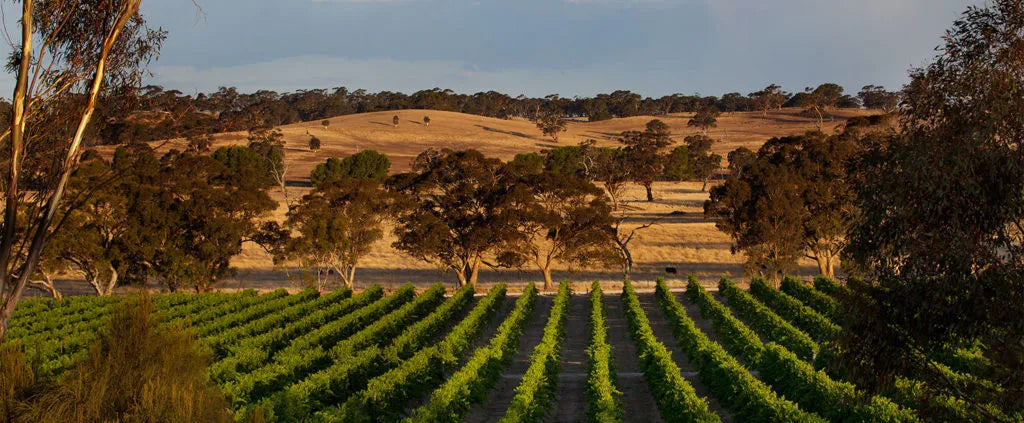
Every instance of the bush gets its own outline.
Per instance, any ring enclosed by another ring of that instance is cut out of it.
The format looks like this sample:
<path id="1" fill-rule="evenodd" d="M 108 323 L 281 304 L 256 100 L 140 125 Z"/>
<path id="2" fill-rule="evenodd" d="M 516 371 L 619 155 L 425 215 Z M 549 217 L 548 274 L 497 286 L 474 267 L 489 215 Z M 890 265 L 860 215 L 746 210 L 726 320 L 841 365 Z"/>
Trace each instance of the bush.
<path id="1" fill-rule="evenodd" d="M 545 326 L 541 341 L 534 349 L 530 359 L 530 364 L 515 391 L 516 393 L 501 422 L 535 422 L 540 421 L 553 404 L 560 365 L 561 344 L 565 334 L 564 324 L 567 317 L 571 289 L 568 282 L 562 282 Z"/>
<path id="2" fill-rule="evenodd" d="M 100 421 L 196 421 L 211 422 L 230 421 L 225 399 L 209 382 L 206 371 L 210 359 L 200 353 L 188 328 L 174 327 L 159 329 L 153 313 L 154 306 L 146 295 L 118 305 L 106 331 L 91 347 L 87 360 L 78 364 L 60 380 L 51 386 L 41 388 L 39 393 L 20 405 L 15 415 L 7 414 L 7 420 L 34 422 Z M 4 376 L 0 376 L 0 387 L 25 391 L 26 383 L 33 383 L 28 369 L 18 362 L 17 355 L 4 353 Z M 15 373 L 7 373 L 8 368 L 21 370 Z"/>
<path id="3" fill-rule="evenodd" d="M 750 293 L 758 300 L 778 314 L 811 336 L 818 341 L 830 340 L 837 336 L 841 328 L 827 318 L 810 307 L 806 306 L 801 301 L 767 285 L 763 279 L 756 278 L 751 282 Z"/>
<path id="4" fill-rule="evenodd" d="M 623 422 L 623 413 L 620 402 L 621 391 L 618 391 L 611 346 L 607 340 L 607 327 L 603 304 L 603 294 L 599 281 L 594 281 L 592 285 L 590 324 L 590 344 L 587 350 L 588 360 L 587 399 L 587 412 L 588 420 L 594 422 Z"/>

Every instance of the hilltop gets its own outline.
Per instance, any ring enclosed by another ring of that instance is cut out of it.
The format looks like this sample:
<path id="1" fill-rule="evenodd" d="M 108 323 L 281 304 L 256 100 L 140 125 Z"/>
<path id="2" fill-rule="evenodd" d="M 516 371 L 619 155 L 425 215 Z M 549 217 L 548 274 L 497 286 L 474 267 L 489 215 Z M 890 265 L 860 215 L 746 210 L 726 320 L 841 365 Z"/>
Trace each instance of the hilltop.
<path id="1" fill-rule="evenodd" d="M 593 139 L 600 145 L 616 146 L 616 138 L 622 131 L 642 129 L 650 119 L 661 119 L 673 129 L 673 140 L 680 144 L 685 136 L 696 133 L 697 129 L 686 126 L 693 113 L 677 113 L 659 116 L 637 116 L 599 121 L 569 120 L 566 132 L 562 133 L 557 144 L 542 135 L 533 122 L 521 118 L 501 119 L 461 113 L 418 109 L 345 115 L 326 119 L 330 123 L 325 127 L 320 120 L 279 126 L 284 135 L 288 180 L 306 182 L 313 167 L 331 157 L 349 155 L 362 149 L 373 149 L 388 155 L 393 163 L 392 171 L 398 172 L 407 170 L 413 158 L 427 148 L 476 149 L 487 155 L 509 160 L 519 153 L 532 152 Z M 713 149 L 724 156 L 733 149 L 744 146 L 755 150 L 769 138 L 801 133 L 817 128 L 817 119 L 803 116 L 799 108 L 788 108 L 763 114 L 759 112 L 734 112 L 721 114 L 717 126 L 709 134 L 719 140 Z M 879 112 L 857 109 L 839 109 L 831 121 L 826 120 L 824 127 L 828 131 L 851 117 L 869 115 Z M 226 145 L 242 145 L 247 143 L 246 132 L 230 132 L 214 135 L 214 148 Z M 307 144 L 311 135 L 321 139 L 321 149 L 316 152 L 308 151 Z M 184 147 L 184 139 L 158 143 L 164 149 Z M 396 114 L 400 121 L 397 128 L 391 122 Z M 423 116 L 430 116 L 430 125 L 423 124 Z"/>
<path id="2" fill-rule="evenodd" d="M 373 149 L 388 155 L 393 162 L 392 173 L 408 170 L 412 159 L 427 148 L 476 149 L 487 155 L 509 160 L 517 153 L 535 152 L 561 145 L 572 145 L 592 138 L 605 147 L 617 145 L 616 136 L 624 131 L 642 129 L 650 119 L 660 119 L 671 126 L 675 143 L 698 130 L 687 126 L 691 113 L 620 118 L 594 122 L 571 120 L 557 144 L 542 135 L 533 122 L 525 119 L 500 119 L 468 114 L 431 110 L 411 109 L 346 115 L 330 118 L 325 128 L 320 120 L 280 126 L 285 144 L 289 196 L 294 199 L 308 192 L 309 172 L 318 164 L 333 156 L 346 156 L 362 149 Z M 637 233 L 631 247 L 635 260 L 634 279 L 648 281 L 662 275 L 672 280 L 693 273 L 710 282 L 723 275 L 738 277 L 742 274 L 743 257 L 731 254 L 729 238 L 703 217 L 703 203 L 709 197 L 698 182 L 657 182 L 654 187 L 655 202 L 645 202 L 642 187 L 630 186 L 624 196 L 629 216 L 625 230 L 659 217 L 658 226 Z M 734 112 L 722 114 L 710 135 L 720 141 L 712 149 L 724 156 L 731 150 L 743 146 L 756 150 L 771 137 L 799 134 L 817 128 L 817 120 L 801 114 L 801 109 L 788 108 L 763 115 L 759 112 Z M 358 284 L 451 281 L 454 276 L 440 274 L 433 265 L 415 260 L 392 249 L 393 235 L 387 229 L 385 236 L 362 261 L 356 277 Z M 239 273 L 220 284 L 221 288 L 273 288 L 297 284 L 297 273 L 273 266 L 270 256 L 258 246 L 247 244 L 241 254 L 231 260 Z M 538 279 L 539 273 L 527 266 L 521 270 L 481 270 L 480 280 L 483 285 L 499 282 L 523 282 Z M 621 273 L 616 269 L 591 269 L 572 273 L 562 269 L 555 272 L 555 279 L 621 281 Z M 839 109 L 823 127 L 828 132 L 852 117 L 871 115 L 880 112 L 860 109 Z M 246 131 L 215 134 L 213 148 L 229 145 L 245 145 L 248 141 Z M 273 217 L 283 221 L 287 209 L 280 189 L 272 188 L 269 194 L 281 204 Z M 186 146 L 183 138 L 153 143 L 162 151 Z M 310 135 L 321 139 L 321 150 L 314 152 L 308 150 Z M 817 273 L 812 261 L 802 262 L 804 277 Z M 665 267 L 677 267 L 677 275 L 666 274 Z M 397 128 L 391 122 L 396 114 L 401 119 Z M 423 124 L 423 116 L 430 116 L 430 125 Z M 105 147 L 100 150 L 109 154 L 113 148 Z"/>

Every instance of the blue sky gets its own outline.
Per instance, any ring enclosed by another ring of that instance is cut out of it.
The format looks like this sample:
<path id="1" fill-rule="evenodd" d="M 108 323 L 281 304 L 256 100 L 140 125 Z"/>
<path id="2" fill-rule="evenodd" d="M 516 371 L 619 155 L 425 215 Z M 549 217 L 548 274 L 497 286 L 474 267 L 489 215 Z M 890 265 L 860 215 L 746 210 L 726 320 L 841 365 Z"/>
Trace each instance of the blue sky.
<path id="1" fill-rule="evenodd" d="M 896 88 L 906 82 L 907 69 L 928 62 L 941 35 L 971 0 L 198 0 L 202 14 L 187 0 L 144 0 L 142 10 L 149 22 L 170 32 L 149 82 L 190 93 L 215 90 L 218 86 L 235 86 L 244 91 L 271 89 L 281 91 L 342 86 L 408 92 L 437 86 L 467 93 L 489 90 L 538 96 L 554 93 L 569 96 L 628 89 L 653 97 L 677 92 L 716 95 L 731 91 L 751 92 L 775 81 L 791 92 L 824 82 L 838 82 L 854 93 L 869 82 Z M 0 87 L 9 91 L 9 76 Z"/>

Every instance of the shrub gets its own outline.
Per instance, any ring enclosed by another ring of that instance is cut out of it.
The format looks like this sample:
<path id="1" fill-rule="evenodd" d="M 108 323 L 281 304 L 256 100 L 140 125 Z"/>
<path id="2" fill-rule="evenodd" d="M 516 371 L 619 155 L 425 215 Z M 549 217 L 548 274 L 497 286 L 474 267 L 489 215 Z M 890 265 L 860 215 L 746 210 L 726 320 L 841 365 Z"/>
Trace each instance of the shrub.
<path id="1" fill-rule="evenodd" d="M 211 422 L 230 421 L 225 399 L 209 382 L 205 372 L 210 358 L 201 354 L 189 330 L 175 327 L 158 330 L 158 322 L 152 317 L 153 305 L 147 295 L 118 305 L 106 331 L 92 346 L 87 360 L 80 363 L 55 384 L 44 389 L 21 408 L 13 420 L 39 422 L 91 421 L 196 421 Z"/>

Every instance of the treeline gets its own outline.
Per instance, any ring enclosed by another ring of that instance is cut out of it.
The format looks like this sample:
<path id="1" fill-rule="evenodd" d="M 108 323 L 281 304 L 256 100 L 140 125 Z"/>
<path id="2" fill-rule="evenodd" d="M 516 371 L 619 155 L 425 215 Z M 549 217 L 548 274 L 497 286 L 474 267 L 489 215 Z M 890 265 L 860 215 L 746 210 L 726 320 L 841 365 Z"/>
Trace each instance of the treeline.
<path id="1" fill-rule="evenodd" d="M 357 113 L 410 109 L 426 109 L 457 112 L 506 119 L 515 117 L 535 120 L 548 115 L 597 121 L 620 117 L 714 110 L 718 112 L 766 111 L 783 107 L 800 107 L 816 118 L 823 109 L 864 107 L 891 110 L 898 104 L 898 94 L 873 85 L 866 86 L 856 95 L 847 94 L 838 84 L 828 83 L 791 94 L 775 84 L 746 95 L 736 92 L 713 96 L 675 94 L 654 98 L 624 90 L 588 97 L 567 98 L 551 95 L 541 98 L 509 95 L 492 91 L 461 95 L 448 89 L 433 88 L 409 94 L 387 91 L 372 93 L 362 89 L 352 90 L 345 88 L 303 90 L 285 93 L 263 90 L 242 94 L 235 88 L 222 87 L 215 92 L 190 95 L 156 86 L 110 93 L 97 107 L 95 121 L 91 126 L 86 141 L 92 145 L 132 143 L 233 131 L 242 131 L 257 127 L 275 126 Z M 0 115 L 10 115 L 10 103 L 0 103 Z M 74 100 L 59 107 L 81 107 Z"/>
<path id="2" fill-rule="evenodd" d="M 396 240 L 392 248 L 455 273 L 460 284 L 474 284 L 482 268 L 536 268 L 551 287 L 553 270 L 560 267 L 619 266 L 627 277 L 634 263 L 628 245 L 639 228 L 624 230 L 623 194 L 628 183 L 646 187 L 647 201 L 654 201 L 653 184 L 659 181 L 708 180 L 720 168 L 722 157 L 710 151 L 715 140 L 705 134 L 690 135 L 677 147 L 668 126 L 655 118 L 642 129 L 620 133 L 618 147 L 599 147 L 590 142 L 523 154 L 507 162 L 472 151 L 428 150 L 417 156 L 410 172 L 390 175 L 390 158 L 370 149 L 345 157 L 332 157 L 310 171 L 314 190 L 293 202 L 283 178 L 285 156 L 278 131 L 250 131 L 249 145 L 222 147 L 208 153 L 208 146 L 191 145 L 184 151 L 173 150 L 159 157 L 147 144 L 133 143 L 116 149 L 111 160 L 87 151 L 68 188 L 75 200 L 63 207 L 32 284 L 60 296 L 52 281 L 54 275 L 69 271 L 80 272 L 99 295 L 109 295 L 118 284 L 158 282 L 171 290 L 188 289 L 207 291 L 232 272 L 229 263 L 247 241 L 266 248 L 278 265 L 300 267 L 302 281 L 323 291 L 338 282 L 352 288 L 360 261 L 392 225 Z M 269 216 L 275 206 L 267 191 L 282 190 L 289 213 L 282 223 Z"/>

